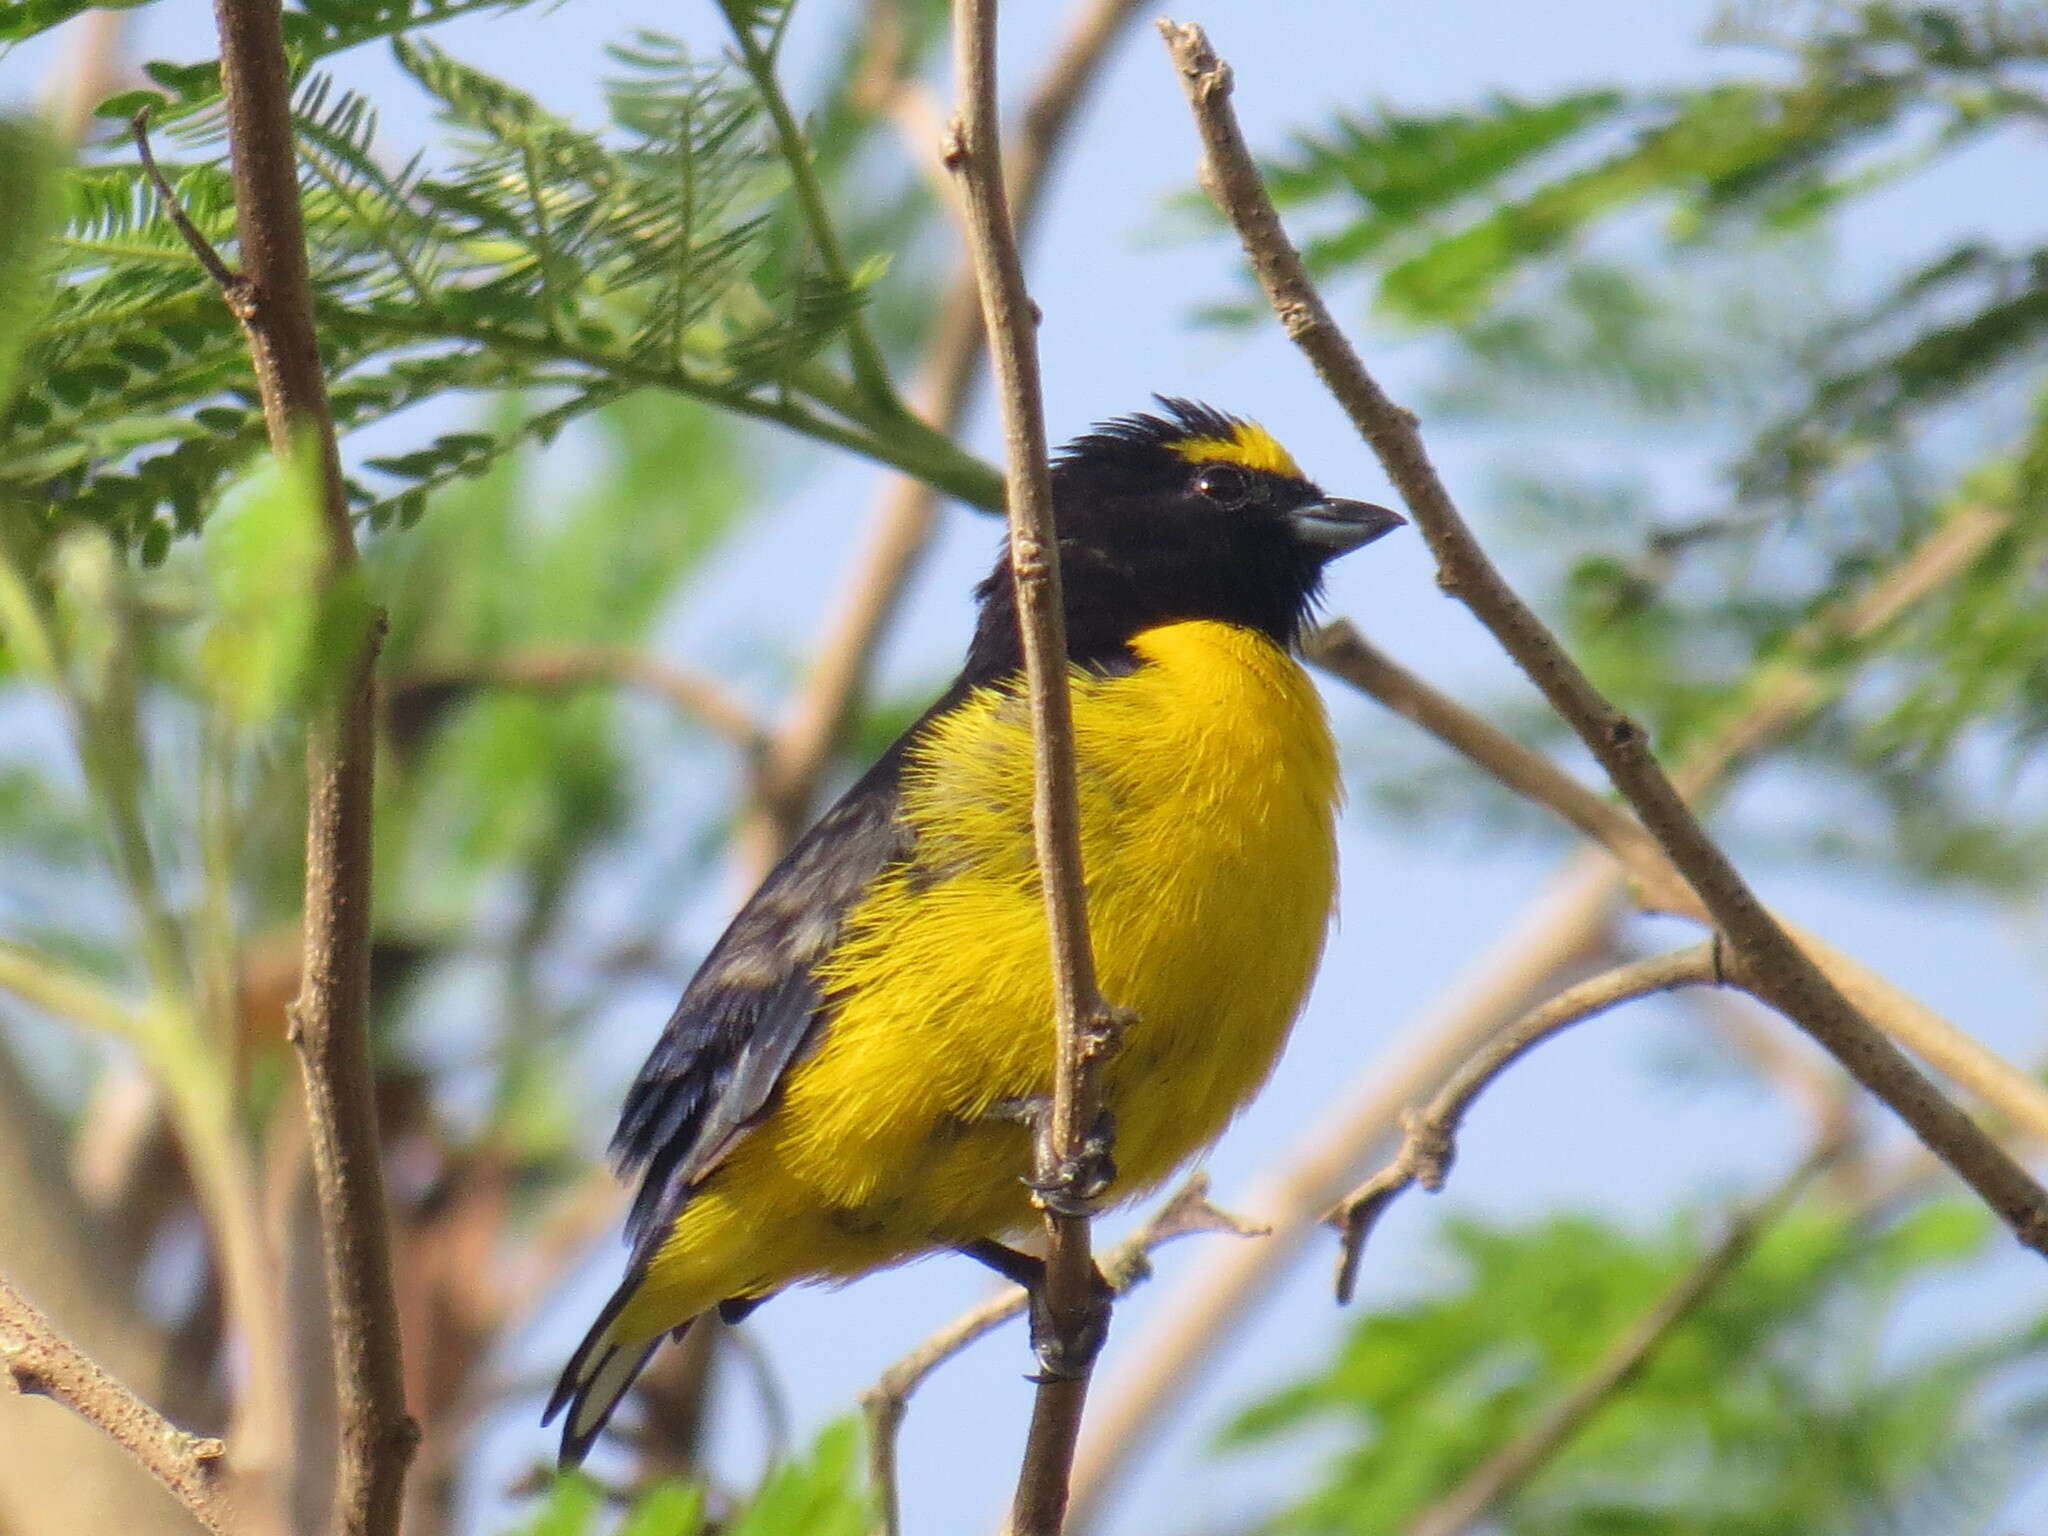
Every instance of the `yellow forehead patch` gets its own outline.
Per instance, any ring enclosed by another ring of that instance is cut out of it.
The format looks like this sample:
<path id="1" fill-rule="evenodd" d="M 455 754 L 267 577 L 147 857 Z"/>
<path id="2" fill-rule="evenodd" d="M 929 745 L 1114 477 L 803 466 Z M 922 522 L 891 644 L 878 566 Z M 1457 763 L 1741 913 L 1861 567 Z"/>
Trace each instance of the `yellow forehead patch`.
<path id="1" fill-rule="evenodd" d="M 1200 437 L 1183 440 L 1172 445 L 1175 452 L 1190 462 L 1228 462 L 1250 470 L 1304 479 L 1301 470 L 1286 449 L 1264 428 L 1249 422 L 1239 422 L 1228 437 Z"/>

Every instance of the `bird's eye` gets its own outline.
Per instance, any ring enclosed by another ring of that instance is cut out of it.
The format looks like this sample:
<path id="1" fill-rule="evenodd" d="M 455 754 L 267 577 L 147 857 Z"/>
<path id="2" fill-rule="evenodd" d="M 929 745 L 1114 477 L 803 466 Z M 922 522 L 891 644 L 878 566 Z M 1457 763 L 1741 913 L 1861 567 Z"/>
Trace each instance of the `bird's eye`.
<path id="1" fill-rule="evenodd" d="M 1194 491 L 1227 510 L 1245 506 L 1253 497 L 1253 489 L 1249 475 L 1240 467 L 1228 464 L 1211 464 L 1203 468 L 1194 480 Z"/>

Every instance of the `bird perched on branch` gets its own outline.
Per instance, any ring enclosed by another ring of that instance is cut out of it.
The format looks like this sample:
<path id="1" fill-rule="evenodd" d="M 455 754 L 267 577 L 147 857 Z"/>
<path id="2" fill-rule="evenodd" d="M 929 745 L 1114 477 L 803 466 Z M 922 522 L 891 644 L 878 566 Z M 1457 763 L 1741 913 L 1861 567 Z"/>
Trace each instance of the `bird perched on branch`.
<path id="1" fill-rule="evenodd" d="M 703 962 L 628 1095 L 612 1148 L 622 1171 L 641 1181 L 626 1227 L 633 1249 L 625 1278 L 563 1373 L 546 1418 L 566 1410 L 561 1460 L 578 1464 L 657 1345 L 709 1310 L 734 1319 L 796 1281 L 842 1281 L 932 1251 L 958 1249 L 1029 1285 L 1038 1261 L 1001 1243 L 1032 1220 L 1033 1128 L 1052 1092 L 1054 1015 L 1048 942 L 1032 833 L 1032 746 L 1011 573 L 1006 559 L 978 589 L 980 620 L 959 678 L 769 873 Z M 1102 993 L 1132 1020 L 1103 1074 L 1107 1136 L 1096 1182 L 1113 1202 L 1139 1195 L 1213 1141 L 1268 1075 L 1313 977 L 1335 895 L 1336 756 L 1318 696 L 1292 654 L 1329 562 L 1403 522 L 1386 508 L 1326 497 L 1264 429 L 1202 406 L 1168 399 L 1161 414 L 1115 419 L 1067 446 L 1053 464 L 1089 918 Z"/>

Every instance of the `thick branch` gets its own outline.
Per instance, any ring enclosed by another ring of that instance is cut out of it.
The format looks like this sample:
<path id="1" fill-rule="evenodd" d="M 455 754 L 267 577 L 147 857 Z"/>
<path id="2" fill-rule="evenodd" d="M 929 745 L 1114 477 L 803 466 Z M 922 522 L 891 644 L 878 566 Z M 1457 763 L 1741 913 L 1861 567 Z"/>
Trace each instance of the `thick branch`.
<path id="1" fill-rule="evenodd" d="M 1037 1185 L 1057 1191 L 1082 1164 L 1101 1111 L 1100 1068 L 1114 1044 L 1118 1022 L 1099 994 L 1087 921 L 1063 605 L 1035 340 L 1036 312 L 1026 290 L 1003 177 L 997 104 L 995 0 L 961 0 L 955 9 L 956 69 L 961 102 L 944 158 L 962 184 L 972 254 L 1004 426 L 1010 562 L 1024 654 L 1034 746 L 1034 836 L 1051 948 L 1057 1043 L 1051 1108 L 1037 1139 Z M 1038 1387 L 1012 1519 L 1016 1536 L 1055 1536 L 1063 1525 L 1070 1472 L 1092 1363 L 1082 1339 L 1104 1316 L 1094 1292 L 1088 1214 L 1069 1189 L 1066 1198 L 1046 1198 L 1047 1250 L 1042 1303 L 1047 1327 L 1071 1368 L 1045 1372 Z"/>
<path id="2" fill-rule="evenodd" d="M 879 1505 L 879 1528 L 884 1536 L 895 1536 L 900 1528 L 900 1502 L 897 1469 L 897 1438 L 911 1397 L 939 1367 L 1025 1310 L 1029 1299 L 1019 1287 L 1005 1287 L 932 1334 L 889 1367 L 860 1399 L 869 1425 L 871 1483 Z M 1103 1258 L 1102 1271 L 1114 1295 L 1119 1299 L 1151 1276 L 1150 1253 L 1175 1238 L 1202 1233 L 1227 1233 L 1240 1236 L 1263 1236 L 1266 1231 L 1210 1204 L 1207 1174 L 1192 1174 L 1140 1227 Z"/>
<path id="3" fill-rule="evenodd" d="M 1746 974 L 1749 988 L 1813 1036 L 1869 1091 L 1888 1105 L 2002 1217 L 2024 1244 L 2048 1256 L 2048 1192 L 1920 1073 L 1903 1053 L 1868 1023 L 1768 912 L 1701 824 L 1651 752 L 1644 731 L 1603 697 L 1543 623 L 1505 582 L 1465 523 L 1429 460 L 1412 415 L 1388 399 L 1331 318 L 1279 220 L 1229 104 L 1231 77 L 1198 27 L 1161 24 L 1195 113 L 1205 150 L 1204 182 L 1235 227 L 1276 315 L 1375 452 L 1411 510 L 1438 560 L 1440 586 L 1470 607 L 1578 735 L 1695 893 Z"/>
<path id="4" fill-rule="evenodd" d="M 1454 1159 L 1456 1135 L 1473 1103 L 1505 1070 L 1542 1041 L 1628 1001 L 1685 986 L 1720 982 L 1715 946 L 1708 943 L 1610 970 L 1562 991 L 1492 1038 L 1452 1074 L 1424 1111 L 1404 1113 L 1404 1140 L 1394 1159 L 1340 1202 L 1327 1219 L 1344 1234 L 1336 1287 L 1339 1302 L 1350 1302 L 1363 1246 L 1380 1217 L 1400 1194 L 1418 1184 L 1433 1192 L 1441 1188 Z"/>
<path id="5" fill-rule="evenodd" d="M 219 1440 L 181 1432 L 57 1333 L 44 1316 L 5 1281 L 0 1279 L 0 1364 L 19 1393 L 51 1397 L 109 1435 L 165 1486 L 168 1491 L 210 1531 L 229 1536 L 239 1528 L 229 1498 L 225 1447 Z"/>
<path id="6" fill-rule="evenodd" d="M 323 706 L 310 734 L 304 964 L 292 1031 L 302 1064 L 331 1290 L 342 1438 L 334 1529 L 348 1536 L 385 1536 L 397 1528 L 405 1470 L 418 1434 L 405 1408 L 369 1038 L 372 785 L 377 624 L 356 638 L 331 703 Z M 271 443 L 277 454 L 317 453 L 327 543 L 324 586 L 329 593 L 347 590 L 356 575 L 357 559 L 317 341 L 297 178 L 279 0 L 215 0 L 241 263 L 238 312 L 248 334 Z"/>
<path id="7" fill-rule="evenodd" d="M 1405 1536 L 1461 1536 L 1553 1459 L 1655 1356 L 1667 1340 L 1749 1256 L 1760 1237 L 1781 1219 L 1808 1183 L 1841 1150 L 1839 1141 L 1819 1144 L 1764 1198 L 1732 1219 L 1720 1241 L 1682 1276 L 1601 1356 L 1578 1384 L 1528 1429 L 1488 1457 L 1460 1485 L 1424 1511 L 1405 1531 Z"/>

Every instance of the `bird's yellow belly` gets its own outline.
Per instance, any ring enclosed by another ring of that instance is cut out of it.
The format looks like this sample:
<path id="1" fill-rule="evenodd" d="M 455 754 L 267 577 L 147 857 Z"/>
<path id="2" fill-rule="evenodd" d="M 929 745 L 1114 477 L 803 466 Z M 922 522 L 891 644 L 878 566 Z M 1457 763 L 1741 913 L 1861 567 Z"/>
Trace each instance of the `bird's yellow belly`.
<path id="1" fill-rule="evenodd" d="M 765 1292 L 800 1278 L 851 1276 L 930 1248 L 1014 1229 L 1029 1219 L 1030 1137 L 1023 1118 L 1051 1087 L 1052 1004 L 1042 903 L 1030 846 L 1030 727 L 1016 696 L 989 690 L 935 723 L 905 769 L 903 813 L 916 832 L 914 860 L 885 876 L 855 909 L 823 972 L 833 1012 L 815 1051 L 790 1070 L 779 1102 L 686 1208 L 631 1311 L 662 1328 L 726 1295 Z M 1334 896 L 1335 758 L 1319 700 L 1298 665 L 1261 635 L 1197 621 L 1147 631 L 1133 644 L 1144 664 L 1126 677 L 1075 676 L 1073 697 L 1091 927 L 1104 995 L 1134 1016 L 1105 1077 L 1121 1199 L 1144 1192 L 1213 1140 L 1267 1076 L 1313 977 Z"/>

